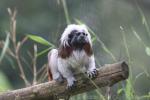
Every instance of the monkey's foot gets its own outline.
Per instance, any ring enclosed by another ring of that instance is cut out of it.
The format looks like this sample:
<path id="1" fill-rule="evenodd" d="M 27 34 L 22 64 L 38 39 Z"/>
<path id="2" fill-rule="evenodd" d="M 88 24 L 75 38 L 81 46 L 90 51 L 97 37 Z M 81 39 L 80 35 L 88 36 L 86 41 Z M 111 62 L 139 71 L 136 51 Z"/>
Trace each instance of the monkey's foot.
<path id="1" fill-rule="evenodd" d="M 96 78 L 97 74 L 98 76 L 98 71 L 95 69 L 91 70 L 93 71 L 88 71 L 87 74 L 89 78 L 92 78 L 90 79 Z"/>
<path id="2" fill-rule="evenodd" d="M 56 80 L 55 78 L 56 82 L 61 83 L 65 82 L 64 81 L 63 77 L 60 75 Z"/>
<path id="3" fill-rule="evenodd" d="M 76 86 L 76 82 L 77 82 L 74 77 L 69 78 L 67 80 L 68 84 L 67 85 L 67 89 L 70 90 L 74 89 Z"/>

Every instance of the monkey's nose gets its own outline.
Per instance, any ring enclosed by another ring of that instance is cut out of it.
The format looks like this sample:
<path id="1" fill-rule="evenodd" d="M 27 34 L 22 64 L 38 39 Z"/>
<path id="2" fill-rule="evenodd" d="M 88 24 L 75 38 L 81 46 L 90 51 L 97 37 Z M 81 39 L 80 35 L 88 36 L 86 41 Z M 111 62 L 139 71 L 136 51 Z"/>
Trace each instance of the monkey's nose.
<path id="1" fill-rule="evenodd" d="M 83 34 L 82 36 L 80 36 L 81 39 L 85 39 L 84 38 Z"/>

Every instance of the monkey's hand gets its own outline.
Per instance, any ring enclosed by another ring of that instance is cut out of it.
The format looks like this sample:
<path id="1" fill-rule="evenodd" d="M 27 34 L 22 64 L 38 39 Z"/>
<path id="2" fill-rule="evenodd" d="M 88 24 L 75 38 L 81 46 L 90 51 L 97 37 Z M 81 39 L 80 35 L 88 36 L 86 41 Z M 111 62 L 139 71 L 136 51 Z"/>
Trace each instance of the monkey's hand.
<path id="1" fill-rule="evenodd" d="M 88 77 L 92 79 L 96 77 L 98 75 L 98 71 L 95 69 L 90 70 L 92 71 L 87 71 L 87 73 Z"/>

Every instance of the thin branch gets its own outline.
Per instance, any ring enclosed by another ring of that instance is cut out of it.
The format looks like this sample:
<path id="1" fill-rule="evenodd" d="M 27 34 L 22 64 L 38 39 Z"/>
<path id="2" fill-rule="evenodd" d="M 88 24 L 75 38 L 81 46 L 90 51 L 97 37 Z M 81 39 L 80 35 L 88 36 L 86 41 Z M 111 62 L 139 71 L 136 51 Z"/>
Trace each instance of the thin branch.
<path id="1" fill-rule="evenodd" d="M 36 66 L 37 54 L 37 45 L 34 45 L 34 52 L 33 65 L 33 84 L 34 86 L 37 82 L 37 78 L 36 80 L 37 76 L 37 71 Z"/>
<path id="2" fill-rule="evenodd" d="M 26 67 L 28 67 L 29 70 L 32 74 L 32 70 L 31 66 L 27 60 L 22 56 L 20 58 L 22 59 L 20 60 L 24 62 L 22 63 L 24 63 Z"/>
<path id="3" fill-rule="evenodd" d="M 47 68 L 45 68 L 41 74 L 39 78 L 38 82 L 42 82 L 47 73 Z"/>
<path id="4" fill-rule="evenodd" d="M 42 74 L 40 73 L 44 71 L 42 70 L 44 70 L 47 68 L 47 64 L 45 64 L 37 71 L 37 75 Z"/>
<path id="5" fill-rule="evenodd" d="M 12 10 L 9 8 L 8 7 L 8 11 L 10 18 L 10 31 L 11 37 L 10 37 L 13 43 L 14 53 L 15 51 L 14 55 L 11 49 L 10 52 L 11 50 L 10 54 L 14 57 L 15 57 L 16 60 L 19 68 L 20 74 L 20 76 L 24 81 L 26 85 L 27 86 L 31 85 L 30 84 L 26 77 L 25 73 L 24 72 L 23 65 L 22 67 L 21 61 L 19 57 L 19 52 L 20 48 L 27 39 L 26 37 L 20 42 L 16 42 L 16 18 L 17 10 L 16 9 Z"/>
<path id="6" fill-rule="evenodd" d="M 12 10 L 9 8 L 8 7 L 8 11 L 10 18 L 10 32 L 12 36 L 11 37 L 11 38 L 13 42 L 15 48 L 16 46 L 16 20 L 17 10 L 16 9 Z"/>
<path id="7" fill-rule="evenodd" d="M 18 52 L 16 55 L 16 60 L 21 74 L 20 75 L 20 76 L 24 81 L 26 85 L 27 86 L 31 85 L 30 84 L 27 79 L 25 75 L 24 70 L 19 57 Z"/>

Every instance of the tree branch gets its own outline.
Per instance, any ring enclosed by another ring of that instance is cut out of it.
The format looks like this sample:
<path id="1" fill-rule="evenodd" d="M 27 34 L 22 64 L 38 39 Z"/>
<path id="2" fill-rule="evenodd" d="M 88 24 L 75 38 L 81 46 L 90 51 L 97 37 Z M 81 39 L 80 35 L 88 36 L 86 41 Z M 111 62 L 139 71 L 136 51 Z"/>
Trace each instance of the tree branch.
<path id="1" fill-rule="evenodd" d="M 111 64 L 107 64 L 102 67 L 98 69 L 98 74 L 97 78 L 96 78 L 92 81 L 88 81 L 90 80 L 83 74 L 80 74 L 76 75 L 77 81 L 77 87 L 74 89 L 70 91 L 66 89 L 66 82 L 59 84 L 54 81 L 44 83 L 40 84 L 25 88 L 20 89 L 7 92 L 3 93 L 0 94 L 0 100 L 56 100 L 56 98 L 63 98 L 68 96 L 69 94 L 70 96 L 78 94 L 92 90 L 96 88 L 95 86 L 96 84 L 98 87 L 111 86 L 118 82 L 122 80 L 124 80 L 128 78 L 129 72 L 128 65 L 124 62 L 118 62 L 120 63 Z M 94 82 L 95 85 L 94 86 L 93 83 Z"/>

